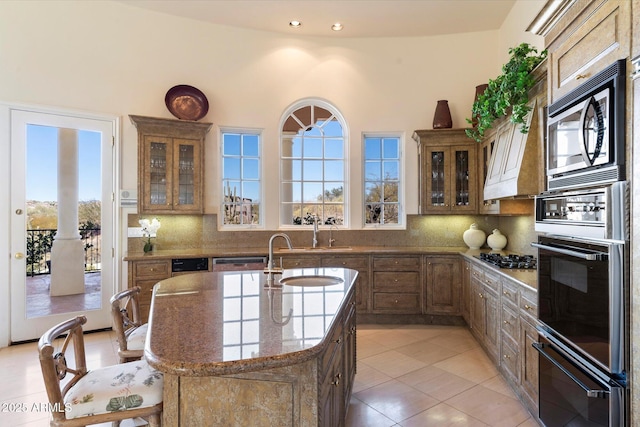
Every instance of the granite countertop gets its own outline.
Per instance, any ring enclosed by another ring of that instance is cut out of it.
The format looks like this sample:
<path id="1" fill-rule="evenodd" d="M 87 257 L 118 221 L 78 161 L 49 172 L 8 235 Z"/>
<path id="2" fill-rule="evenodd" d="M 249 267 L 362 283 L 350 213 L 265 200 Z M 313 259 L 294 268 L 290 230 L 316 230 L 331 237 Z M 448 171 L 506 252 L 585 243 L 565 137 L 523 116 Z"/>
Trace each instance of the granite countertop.
<path id="1" fill-rule="evenodd" d="M 537 291 L 537 269 L 509 269 L 501 268 L 489 263 L 480 260 L 478 257 L 481 252 L 491 252 L 488 250 L 473 250 L 469 249 L 459 253 L 466 259 L 477 263 L 485 268 L 490 269 L 505 277 L 519 282 L 519 284 Z M 498 252 L 505 255 L 509 254 L 507 252 Z"/>
<path id="2" fill-rule="evenodd" d="M 272 289 L 264 287 L 268 276 L 262 271 L 253 271 L 187 274 L 160 281 L 154 287 L 145 356 L 150 365 L 163 372 L 181 376 L 205 376 L 224 375 L 284 366 L 300 363 L 315 357 L 328 345 L 327 333 L 333 328 L 333 321 L 346 307 L 346 303 L 358 273 L 354 270 L 339 268 L 306 268 L 302 269 L 288 269 L 283 277 L 305 275 L 326 275 L 341 277 L 344 283 L 328 286 L 288 286 Z"/>
<path id="3" fill-rule="evenodd" d="M 463 252 L 467 248 L 457 247 L 381 246 L 338 246 L 331 248 L 325 247 L 315 248 L 303 247 L 290 250 L 285 247 L 274 248 L 274 254 L 285 255 L 342 254 L 351 254 L 355 255 L 370 254 L 457 254 Z M 127 253 L 124 257 L 124 261 L 136 261 L 158 259 L 158 260 L 178 258 L 219 257 L 248 256 L 266 256 L 268 252 L 268 247 L 262 248 L 242 248 L 234 249 L 212 248 L 177 249 L 152 251 L 148 253 L 136 252 Z"/>

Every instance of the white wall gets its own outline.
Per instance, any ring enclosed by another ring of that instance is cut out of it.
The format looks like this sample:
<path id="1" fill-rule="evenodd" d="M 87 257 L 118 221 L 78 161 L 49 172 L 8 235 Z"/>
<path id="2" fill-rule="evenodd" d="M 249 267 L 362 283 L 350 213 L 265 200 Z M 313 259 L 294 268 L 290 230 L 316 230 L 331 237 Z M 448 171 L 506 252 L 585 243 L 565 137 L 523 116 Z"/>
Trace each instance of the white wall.
<path id="1" fill-rule="evenodd" d="M 164 104 L 164 94 L 175 84 L 189 84 L 197 87 L 207 95 L 211 107 L 204 120 L 219 126 L 245 126 L 264 129 L 265 157 L 265 170 L 278 171 L 277 135 L 280 116 L 286 107 L 300 98 L 314 96 L 328 100 L 341 110 L 349 125 L 352 159 L 360 159 L 360 137 L 366 131 L 402 131 L 406 139 L 407 214 L 417 213 L 417 179 L 416 144 L 410 139 L 414 129 L 431 128 L 437 99 L 448 99 L 455 127 L 466 127 L 476 85 L 496 76 L 500 69 L 502 46 L 512 46 L 525 38 L 523 31 L 544 1 L 519 1 L 501 30 L 434 37 L 371 39 L 291 38 L 277 34 L 237 29 L 174 17 L 108 1 L 33 1 L 0 3 L 0 101 L 60 107 L 122 116 L 121 187 L 127 189 L 137 188 L 137 133 L 126 115 L 133 114 L 172 118 Z M 206 142 L 206 212 L 215 214 L 220 195 L 217 186 L 217 127 L 213 128 Z M 274 193 L 267 200 L 268 229 L 277 227 L 277 195 L 275 186 L 269 185 Z M 360 169 L 355 165 L 351 170 L 353 204 L 359 204 Z M 7 225 L 9 218 L 2 214 L 0 223 Z M 8 289 L 0 287 L 0 296 L 8 295 Z M 3 201 L 8 190 L 4 186 L 0 191 Z M 352 225 L 359 225 L 359 218 L 351 218 Z M 9 144 L 4 133 L 1 144 Z M 4 340 L 0 330 L 0 347 Z"/>

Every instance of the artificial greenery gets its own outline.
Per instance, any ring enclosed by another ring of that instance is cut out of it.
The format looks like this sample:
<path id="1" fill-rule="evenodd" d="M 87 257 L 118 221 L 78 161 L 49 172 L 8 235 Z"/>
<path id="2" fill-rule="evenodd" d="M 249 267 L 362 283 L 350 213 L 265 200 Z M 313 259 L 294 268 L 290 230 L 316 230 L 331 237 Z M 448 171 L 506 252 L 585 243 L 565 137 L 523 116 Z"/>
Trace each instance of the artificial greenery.
<path id="1" fill-rule="evenodd" d="M 522 124 L 521 133 L 527 133 L 528 129 L 525 124 L 525 117 L 531 108 L 527 105 L 529 100 L 528 91 L 536 83 L 530 74 L 532 70 L 546 58 L 548 51 L 544 50 L 538 54 L 538 50 L 527 43 L 523 43 L 516 47 L 509 49 L 510 59 L 502 68 L 502 74 L 493 80 L 489 80 L 487 89 L 474 102 L 472 109 L 472 116 L 475 120 L 467 119 L 468 123 L 476 125 L 471 129 L 466 130 L 467 135 L 479 142 L 495 120 L 508 114 L 509 107 L 511 109 L 511 123 Z"/>

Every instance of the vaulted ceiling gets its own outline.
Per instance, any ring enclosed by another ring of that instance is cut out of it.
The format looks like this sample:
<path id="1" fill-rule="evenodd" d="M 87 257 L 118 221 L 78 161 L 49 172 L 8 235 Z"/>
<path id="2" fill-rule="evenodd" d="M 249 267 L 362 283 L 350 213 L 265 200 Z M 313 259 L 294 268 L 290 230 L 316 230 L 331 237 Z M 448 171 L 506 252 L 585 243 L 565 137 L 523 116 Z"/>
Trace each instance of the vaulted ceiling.
<path id="1" fill-rule="evenodd" d="M 391 37 L 428 36 L 494 30 L 498 30 L 517 0 L 115 0 L 129 5 L 172 15 L 224 25 L 251 29 L 306 36 L 339 37 Z M 331 25 L 340 22 L 344 28 L 338 32 L 331 30 Z M 291 28 L 288 23 L 293 20 L 301 21 L 302 25 L 298 28 Z"/>

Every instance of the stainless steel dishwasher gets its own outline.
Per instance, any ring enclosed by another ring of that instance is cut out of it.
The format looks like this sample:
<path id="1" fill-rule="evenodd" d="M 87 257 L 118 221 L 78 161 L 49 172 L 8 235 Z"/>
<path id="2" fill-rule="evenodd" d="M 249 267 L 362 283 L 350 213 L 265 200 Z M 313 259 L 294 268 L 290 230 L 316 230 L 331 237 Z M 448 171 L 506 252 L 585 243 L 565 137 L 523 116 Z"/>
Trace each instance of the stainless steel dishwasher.
<path id="1" fill-rule="evenodd" d="M 258 270 L 262 270 L 266 267 L 267 261 L 267 256 L 245 256 L 243 257 L 226 257 L 212 258 L 212 271 L 216 272 L 225 271 L 237 271 Z"/>

